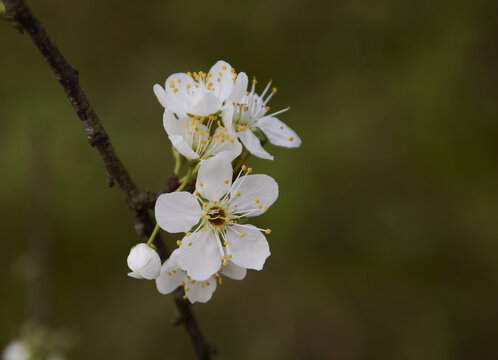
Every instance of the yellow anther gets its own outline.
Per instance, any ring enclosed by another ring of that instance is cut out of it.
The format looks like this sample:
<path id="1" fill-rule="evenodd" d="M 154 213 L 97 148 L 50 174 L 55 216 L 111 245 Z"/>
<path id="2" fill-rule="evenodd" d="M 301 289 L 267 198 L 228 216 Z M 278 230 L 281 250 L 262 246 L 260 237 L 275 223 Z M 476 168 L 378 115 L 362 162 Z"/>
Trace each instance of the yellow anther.
<path id="1" fill-rule="evenodd" d="M 242 169 L 244 172 L 247 168 L 247 166 L 246 165 L 242 165 Z"/>
<path id="2" fill-rule="evenodd" d="M 289 140 L 292 141 L 294 140 L 294 137 L 290 136 L 292 137 L 289 137 Z"/>
<path id="3" fill-rule="evenodd" d="M 228 178 L 227 180 L 226 178 L 224 181 L 225 184 L 228 184 L 229 182 Z"/>
<path id="4" fill-rule="evenodd" d="M 225 66 L 224 64 L 222 67 L 223 70 L 226 70 L 227 68 L 226 64 Z"/>
<path id="5" fill-rule="evenodd" d="M 180 246 L 182 242 L 180 241 L 182 240 L 177 240 L 177 245 Z"/>
<path id="6" fill-rule="evenodd" d="M 260 209 L 262 209 L 263 206 L 261 204 L 257 207 Z"/>
<path id="7" fill-rule="evenodd" d="M 189 241 L 188 246 L 191 246 L 192 244 L 192 242 L 190 242 Z"/>
<path id="8" fill-rule="evenodd" d="M 181 79 L 176 80 L 179 82 L 177 83 L 181 83 Z"/>
<path id="9" fill-rule="evenodd" d="M 268 234 L 272 233 L 271 232 L 271 229 L 266 229 L 265 233 Z"/>
<path id="10" fill-rule="evenodd" d="M 187 292 L 191 289 L 188 287 L 186 289 L 185 287 L 185 292 Z"/>
<path id="11" fill-rule="evenodd" d="M 252 170 L 252 168 L 248 168 L 247 171 L 248 173 L 252 173 L 253 168 Z"/>
<path id="12" fill-rule="evenodd" d="M 232 68 L 229 70 L 233 73 L 235 73 L 235 69 L 233 68 Z"/>
<path id="13" fill-rule="evenodd" d="M 189 232 L 188 232 L 186 233 L 186 237 L 188 237 L 192 234 Z"/>
<path id="14" fill-rule="evenodd" d="M 183 295 L 183 299 L 186 300 L 188 298 L 187 295 Z"/>
<path id="15" fill-rule="evenodd" d="M 191 72 L 187 72 L 188 75 L 191 76 L 192 76 L 192 73 Z"/>
<path id="16" fill-rule="evenodd" d="M 283 130 L 284 130 L 284 126 L 281 126 L 280 129 Z"/>
<path id="17" fill-rule="evenodd" d="M 172 272 L 174 273 L 178 272 L 177 271 L 173 269 Z"/>
<path id="18" fill-rule="evenodd" d="M 174 88 L 173 92 L 174 90 L 174 93 L 176 93 L 178 92 L 178 88 Z"/>
<path id="19" fill-rule="evenodd" d="M 267 105 L 265 108 L 266 111 L 269 111 L 270 109 L 269 105 L 268 107 Z"/>
<path id="20" fill-rule="evenodd" d="M 224 241 L 223 245 L 226 246 L 228 245 L 228 242 L 226 241 Z"/>
<path id="21" fill-rule="evenodd" d="M 228 264 L 228 262 L 224 261 L 223 264 L 223 266 L 227 266 Z"/>
<path id="22" fill-rule="evenodd" d="M 273 93 L 276 93 L 277 92 L 277 88 L 275 86 L 272 90 Z"/>
<path id="23" fill-rule="evenodd" d="M 240 235 L 242 237 L 246 236 L 245 235 L 245 232 L 241 232 Z"/>
<path id="24" fill-rule="evenodd" d="M 201 182 L 199 182 L 199 184 L 202 188 L 203 187 L 203 183 Z"/>
<path id="25" fill-rule="evenodd" d="M 191 88 L 191 84 L 187 84 L 187 89 L 190 89 Z"/>
<path id="26" fill-rule="evenodd" d="M 257 82 L 257 80 L 255 76 L 254 76 L 252 81 L 255 85 Z"/>
<path id="27" fill-rule="evenodd" d="M 208 229 L 209 228 L 205 227 L 201 230 L 206 231 L 208 231 Z"/>
<path id="28" fill-rule="evenodd" d="M 241 194 L 242 193 L 238 192 L 237 191 L 236 196 L 240 196 Z"/>
<path id="29" fill-rule="evenodd" d="M 191 280 L 191 284 L 195 284 L 196 281 L 195 280 Z"/>
<path id="30" fill-rule="evenodd" d="M 217 82 L 221 82 L 221 80 L 219 76 L 217 79 Z"/>
<path id="31" fill-rule="evenodd" d="M 259 203 L 260 201 L 257 197 L 255 200 L 256 203 Z"/>
<path id="32" fill-rule="evenodd" d="M 217 271 L 221 273 L 223 272 L 223 268 L 221 266 L 219 270 Z"/>
<path id="33" fill-rule="evenodd" d="M 167 272 L 169 276 L 172 276 L 171 272 L 167 271 L 169 272 Z"/>
<path id="34" fill-rule="evenodd" d="M 198 84 L 194 84 L 195 87 L 198 88 L 199 88 L 199 85 Z"/>
<path id="35" fill-rule="evenodd" d="M 192 278 L 188 275 L 186 275 L 186 278 L 188 279 Z"/>
<path id="36" fill-rule="evenodd" d="M 208 87 L 210 87 L 214 85 L 212 84 L 214 83 L 210 82 L 208 83 Z"/>
<path id="37" fill-rule="evenodd" d="M 207 281 L 205 282 L 208 287 L 209 285 L 211 284 Z"/>
<path id="38" fill-rule="evenodd" d="M 180 286 L 184 286 L 186 284 L 182 281 L 180 284 Z"/>
<path id="39" fill-rule="evenodd" d="M 222 256 L 221 260 L 225 260 L 226 256 Z"/>
<path id="40" fill-rule="evenodd" d="M 232 254 L 227 255 L 228 258 L 231 259 L 232 258 Z"/>
<path id="41" fill-rule="evenodd" d="M 222 285 L 222 280 L 220 277 L 218 280 L 219 285 Z"/>

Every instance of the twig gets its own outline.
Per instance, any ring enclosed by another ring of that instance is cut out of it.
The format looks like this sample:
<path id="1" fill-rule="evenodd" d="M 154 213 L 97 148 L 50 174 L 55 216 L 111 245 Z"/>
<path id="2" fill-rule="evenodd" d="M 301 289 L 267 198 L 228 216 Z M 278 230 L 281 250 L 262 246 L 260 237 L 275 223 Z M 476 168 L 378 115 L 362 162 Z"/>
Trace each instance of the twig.
<path id="1" fill-rule="evenodd" d="M 21 32 L 26 31 L 47 61 L 82 123 L 87 134 L 90 145 L 96 148 L 103 162 L 108 174 L 107 184 L 111 186 L 116 183 L 135 218 L 135 229 L 140 236 L 147 237 L 153 232 L 154 224 L 147 209 L 153 208 L 157 194 L 137 186 L 115 152 L 107 133 L 79 84 L 79 75 L 77 69 L 65 59 L 55 44 L 49 37 L 45 29 L 26 4 L 24 0 L 4 0 L 6 17 Z M 182 290 L 177 290 L 174 294 L 174 299 L 181 323 L 183 323 L 190 337 L 196 352 L 198 359 L 209 359 L 213 349 L 208 340 L 205 339 L 188 303 L 182 299 Z M 154 242 L 163 261 L 169 257 L 169 251 L 159 235 Z M 178 185 L 177 177 L 170 177 L 166 186 L 168 191 L 174 190 Z"/>

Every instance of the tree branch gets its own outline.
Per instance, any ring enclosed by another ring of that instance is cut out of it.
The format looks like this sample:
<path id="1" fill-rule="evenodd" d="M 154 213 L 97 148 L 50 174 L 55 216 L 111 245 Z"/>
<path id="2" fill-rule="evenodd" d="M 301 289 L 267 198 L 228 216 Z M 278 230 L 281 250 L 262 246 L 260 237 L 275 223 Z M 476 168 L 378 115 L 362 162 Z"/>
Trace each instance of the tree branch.
<path id="1" fill-rule="evenodd" d="M 86 131 L 90 145 L 96 148 L 103 162 L 108 174 L 108 186 L 117 184 L 123 196 L 135 219 L 135 229 L 140 236 L 149 237 L 153 230 L 154 223 L 147 209 L 153 208 L 157 194 L 137 186 L 117 155 L 106 131 L 79 84 L 79 77 L 78 70 L 65 59 L 42 25 L 34 15 L 27 5 L 24 0 L 4 0 L 6 17 L 19 31 L 28 33 L 50 66 Z M 178 289 L 174 294 L 174 300 L 177 310 L 177 323 L 183 323 L 195 349 L 198 359 L 209 359 L 210 355 L 214 350 L 207 339 L 205 339 L 187 301 L 183 300 L 183 289 Z M 160 236 L 157 236 L 154 242 L 163 261 L 167 259 L 170 253 Z M 178 185 L 178 178 L 171 176 L 167 183 L 167 191 L 173 191 Z"/>

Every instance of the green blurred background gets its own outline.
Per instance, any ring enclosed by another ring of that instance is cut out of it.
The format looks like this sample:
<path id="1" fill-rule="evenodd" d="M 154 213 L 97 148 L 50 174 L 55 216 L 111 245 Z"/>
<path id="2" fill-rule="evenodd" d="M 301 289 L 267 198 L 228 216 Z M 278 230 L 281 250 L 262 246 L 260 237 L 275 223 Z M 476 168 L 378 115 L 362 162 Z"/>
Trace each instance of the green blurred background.
<path id="1" fill-rule="evenodd" d="M 68 60 L 79 68 L 82 86 L 102 120 L 123 162 L 140 185 L 159 191 L 173 167 L 169 141 L 162 127 L 162 110 L 151 89 L 173 72 L 207 70 L 217 59 L 225 59 L 238 70 L 257 75 L 262 88 L 271 77 L 280 91 L 270 104 L 274 110 L 291 105 L 293 110 L 280 116 L 303 138 L 303 147 L 292 150 L 270 147 L 274 162 L 252 158 L 249 162 L 256 172 L 272 175 L 280 183 L 280 198 L 267 214 L 255 223 L 273 230 L 269 238 L 272 254 L 262 272 L 250 272 L 244 282 L 225 281 L 210 303 L 193 306 L 204 331 L 220 350 L 219 359 L 496 359 L 498 326 L 498 3 L 494 1 L 302 1 L 96 1 L 30 0 L 30 5 Z M 171 297 L 158 294 L 153 282 L 128 279 L 126 261 L 130 247 L 138 242 L 131 217 L 118 190 L 106 187 L 106 174 L 96 151 L 89 146 L 83 128 L 45 62 L 29 38 L 18 33 L 6 22 L 0 22 L 0 204 L 0 348 L 12 339 L 37 306 L 35 298 L 46 291 L 48 324 L 68 330 L 76 340 L 69 359 L 189 359 L 194 354 L 184 329 L 171 327 L 173 307 Z M 37 251 L 47 251 L 47 282 L 34 276 L 30 260 Z M 175 237 L 168 237 L 168 243 L 173 249 Z"/>

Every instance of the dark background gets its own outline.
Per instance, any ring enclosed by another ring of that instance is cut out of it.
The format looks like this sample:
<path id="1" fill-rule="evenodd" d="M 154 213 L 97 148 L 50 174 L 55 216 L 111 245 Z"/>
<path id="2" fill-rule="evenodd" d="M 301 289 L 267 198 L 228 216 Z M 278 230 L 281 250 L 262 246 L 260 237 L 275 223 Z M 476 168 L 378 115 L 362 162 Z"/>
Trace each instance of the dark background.
<path id="1" fill-rule="evenodd" d="M 158 191 L 173 168 L 170 145 L 162 126 L 162 110 L 151 89 L 173 72 L 207 70 L 218 59 L 227 60 L 239 71 L 258 75 L 260 90 L 271 77 L 280 91 L 269 104 L 276 110 L 291 105 L 293 109 L 280 117 L 302 136 L 303 147 L 292 150 L 270 147 L 274 162 L 252 158 L 248 163 L 258 172 L 271 174 L 280 184 L 280 198 L 267 215 L 256 220 L 257 225 L 273 228 L 269 238 L 272 254 L 262 272 L 251 271 L 243 282 L 225 281 L 210 303 L 193 306 L 204 331 L 222 351 L 216 359 L 495 359 L 497 355 L 498 304 L 498 3 L 494 1 L 267 1 L 96 1 L 32 0 L 28 2 L 68 60 L 79 68 L 82 86 L 102 120 L 123 162 L 140 185 Z M 45 251 L 50 255 L 46 266 L 49 282 L 35 281 L 48 295 L 48 324 L 71 331 L 76 342 L 69 359 L 192 359 L 194 352 L 183 329 L 170 327 L 173 309 L 171 298 L 157 293 L 154 283 L 127 278 L 126 256 L 137 240 L 131 216 L 118 190 L 106 188 L 106 173 L 96 151 L 89 146 L 81 125 L 51 72 L 29 38 L 0 21 L 0 204 L 0 348 L 14 338 L 38 302 L 28 293 L 25 279 L 30 273 L 30 252 Z M 176 237 L 168 237 L 172 249 Z"/>

